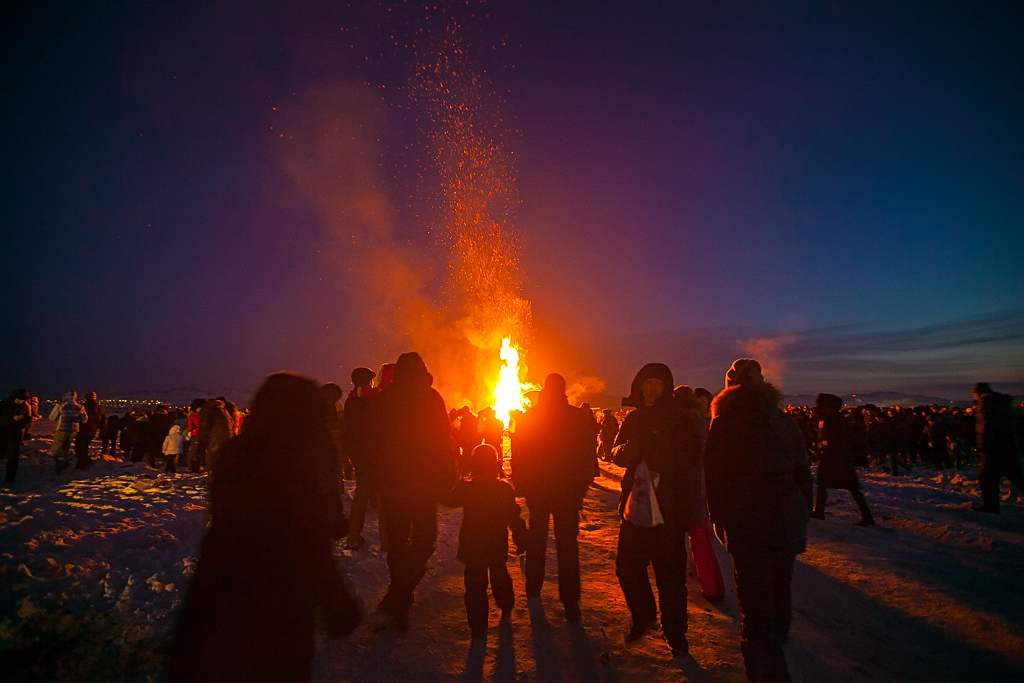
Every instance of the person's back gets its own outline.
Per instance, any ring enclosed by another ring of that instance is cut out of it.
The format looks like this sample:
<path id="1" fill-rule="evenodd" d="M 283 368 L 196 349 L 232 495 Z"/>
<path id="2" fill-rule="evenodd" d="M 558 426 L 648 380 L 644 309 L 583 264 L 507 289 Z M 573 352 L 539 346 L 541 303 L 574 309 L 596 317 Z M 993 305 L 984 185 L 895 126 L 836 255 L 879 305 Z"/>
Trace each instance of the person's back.
<path id="1" fill-rule="evenodd" d="M 498 473 L 496 468 L 492 475 L 474 476 L 472 480 L 459 482 L 456 498 L 463 505 L 463 517 L 460 529 L 457 559 L 463 562 L 505 562 L 508 554 L 508 536 L 511 529 L 516 546 L 525 551 L 528 541 L 525 537 L 527 526 L 520 516 L 521 510 L 515 499 L 515 492 L 510 484 L 497 478 Z"/>
<path id="2" fill-rule="evenodd" d="M 528 544 L 528 533 L 511 485 L 498 479 L 499 469 L 497 451 L 490 443 L 475 447 L 471 455 L 472 481 L 460 480 L 454 492 L 454 502 L 463 506 L 463 519 L 459 534 L 458 559 L 465 564 L 464 577 L 467 617 L 473 638 L 479 637 L 486 631 L 488 608 L 487 590 L 488 582 L 504 620 L 510 616 L 514 602 L 513 587 L 507 568 L 508 536 L 511 529 L 518 553 L 524 552 Z"/>
<path id="3" fill-rule="evenodd" d="M 588 445 L 591 435 L 590 417 L 577 408 L 569 405 L 562 395 L 546 395 L 542 392 L 538 404 L 527 410 L 518 421 L 512 441 L 511 463 L 513 480 L 518 493 L 528 498 L 545 501 L 582 498 L 594 475 L 595 450 Z"/>
<path id="4" fill-rule="evenodd" d="M 976 416 L 976 433 L 977 437 L 976 446 L 979 451 L 990 453 L 1011 453 L 1016 454 L 1018 447 L 1014 422 L 1014 414 L 1012 397 L 1006 394 L 992 391 L 978 397 L 978 406 Z"/>
<path id="5" fill-rule="evenodd" d="M 325 475 L 330 468 L 331 446 L 324 425 L 316 383 L 292 373 L 278 373 L 269 377 L 254 397 L 252 427 L 227 443 L 218 455 L 217 476 L 211 480 L 210 524 L 183 604 L 167 671 L 167 683 L 214 681 L 300 681 L 309 679 L 309 666 L 315 652 L 317 615 L 321 614 L 330 636 L 346 636 L 359 622 L 359 612 L 332 557 L 330 539 L 338 536 L 344 520 L 337 505 L 337 481 Z"/>
<path id="6" fill-rule="evenodd" d="M 413 601 L 413 592 L 426 571 L 426 564 L 434 552 L 437 535 L 437 501 L 452 490 L 456 479 L 455 455 L 451 435 L 451 424 L 442 398 L 431 386 L 433 380 L 417 352 L 401 354 L 395 366 L 393 382 L 374 399 L 371 420 L 372 429 L 371 468 L 379 489 L 381 512 L 387 530 L 388 542 L 387 561 L 390 580 L 388 590 L 380 604 L 380 609 L 401 632 L 408 628 L 408 614 Z"/>
<path id="7" fill-rule="evenodd" d="M 450 424 L 442 397 L 431 387 L 432 377 L 424 370 L 407 373 L 404 367 L 396 370 L 394 382 L 373 399 L 371 421 L 370 465 L 381 488 L 381 493 L 396 500 L 428 498 L 435 502 L 454 482 L 455 464 Z"/>
<path id="8" fill-rule="evenodd" d="M 811 497 L 811 477 L 801 432 L 794 422 L 775 407 L 782 394 L 772 385 L 764 381 L 745 386 L 737 385 L 726 389 L 715 400 L 712 407 L 713 418 L 706 447 L 705 470 L 707 498 L 712 521 L 727 533 L 729 550 L 739 545 L 744 552 L 803 552 L 806 546 L 806 529 Z"/>
<path id="9" fill-rule="evenodd" d="M 724 528 L 727 549 L 732 554 L 737 595 L 741 614 L 741 647 L 748 681 L 790 681 L 784 650 L 791 624 L 791 584 L 796 555 L 805 550 L 811 493 L 811 476 L 800 428 L 778 408 L 782 392 L 762 377 L 760 364 L 751 359 L 737 359 L 726 374 L 726 387 L 712 403 L 712 419 L 706 449 L 705 469 L 709 509 L 714 525 Z"/>

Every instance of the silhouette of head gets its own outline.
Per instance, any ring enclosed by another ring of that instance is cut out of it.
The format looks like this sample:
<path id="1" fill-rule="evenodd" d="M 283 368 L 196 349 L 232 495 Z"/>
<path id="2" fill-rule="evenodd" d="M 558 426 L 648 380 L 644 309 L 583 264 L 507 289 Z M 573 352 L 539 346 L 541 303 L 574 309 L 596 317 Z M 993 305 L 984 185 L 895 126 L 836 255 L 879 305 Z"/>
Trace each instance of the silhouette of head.
<path id="1" fill-rule="evenodd" d="M 737 386 L 749 386 L 763 383 L 764 381 L 760 364 L 756 360 L 750 359 L 738 359 L 732 365 L 726 375 L 726 388 Z"/>
<path id="2" fill-rule="evenodd" d="M 323 429 L 322 401 L 317 384 L 308 378 L 292 372 L 279 372 L 267 377 L 254 396 L 248 426 L 265 432 L 275 432 L 291 434 L 311 433 L 318 429 Z"/>
<path id="3" fill-rule="evenodd" d="M 497 478 L 499 471 L 499 466 L 497 460 L 497 451 L 491 444 L 482 444 L 475 447 L 471 454 L 471 461 L 470 470 L 474 479 L 482 479 Z"/>
<path id="4" fill-rule="evenodd" d="M 373 370 L 367 367 L 356 367 L 351 373 L 351 382 L 356 387 L 366 387 L 370 385 L 374 379 L 376 375 Z"/>
<path id="5" fill-rule="evenodd" d="M 972 395 L 979 396 L 987 394 L 992 393 L 992 390 L 988 382 L 979 382 L 974 384 L 972 388 Z"/>

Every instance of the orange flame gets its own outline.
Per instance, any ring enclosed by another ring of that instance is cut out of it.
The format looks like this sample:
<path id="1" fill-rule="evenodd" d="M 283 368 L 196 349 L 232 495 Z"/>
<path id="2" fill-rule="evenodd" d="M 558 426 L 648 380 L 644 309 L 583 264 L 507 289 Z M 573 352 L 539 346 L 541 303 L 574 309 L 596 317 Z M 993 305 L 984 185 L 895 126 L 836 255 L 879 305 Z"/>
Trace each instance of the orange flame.
<path id="1" fill-rule="evenodd" d="M 530 388 L 521 383 L 519 377 L 523 369 L 519 365 L 520 357 L 519 350 L 511 344 L 511 339 L 507 337 L 502 340 L 502 347 L 499 355 L 503 362 L 499 375 L 499 379 L 494 391 L 494 402 L 496 415 L 503 423 L 507 429 L 510 422 L 510 411 L 524 409 L 526 405 L 522 395 L 524 389 Z"/>

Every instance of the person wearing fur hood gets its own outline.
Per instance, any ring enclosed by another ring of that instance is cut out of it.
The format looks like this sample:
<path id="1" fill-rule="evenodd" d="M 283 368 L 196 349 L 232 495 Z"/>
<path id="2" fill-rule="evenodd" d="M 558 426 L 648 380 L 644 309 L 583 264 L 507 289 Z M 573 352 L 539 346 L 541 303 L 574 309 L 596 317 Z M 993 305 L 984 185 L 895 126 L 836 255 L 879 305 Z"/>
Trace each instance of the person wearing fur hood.
<path id="1" fill-rule="evenodd" d="M 742 620 L 741 648 L 749 681 L 791 681 L 783 650 L 791 622 L 791 579 L 796 556 L 806 549 L 806 533 L 812 499 L 812 483 L 806 448 L 799 426 L 780 409 L 781 393 L 775 385 L 765 381 L 756 360 L 738 359 L 728 371 L 725 388 L 712 402 L 712 420 L 705 452 L 705 473 L 708 508 L 717 531 L 724 533 L 726 547 L 733 557 L 735 581 Z"/>
<path id="2" fill-rule="evenodd" d="M 616 558 L 616 574 L 632 617 L 632 625 L 626 637 L 627 642 L 639 639 L 656 624 L 657 611 L 647 568 L 653 565 L 658 590 L 663 634 L 675 657 L 687 654 L 686 534 L 697 515 L 695 478 L 700 476 L 701 430 L 697 417 L 672 395 L 674 385 L 671 370 L 662 363 L 648 363 L 638 372 L 632 383 L 630 401 L 638 409 L 627 415 L 616 438 L 614 451 L 615 463 L 625 468 L 620 495 L 621 523 Z"/>

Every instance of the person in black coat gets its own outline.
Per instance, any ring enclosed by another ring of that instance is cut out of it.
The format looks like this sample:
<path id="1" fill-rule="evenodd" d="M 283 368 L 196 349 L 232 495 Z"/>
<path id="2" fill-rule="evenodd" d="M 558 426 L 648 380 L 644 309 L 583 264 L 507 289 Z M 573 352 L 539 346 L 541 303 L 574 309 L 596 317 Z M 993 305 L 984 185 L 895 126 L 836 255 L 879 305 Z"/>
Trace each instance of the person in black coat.
<path id="1" fill-rule="evenodd" d="M 791 624 L 791 581 L 796 555 L 805 550 L 812 484 L 806 448 L 799 426 L 778 407 L 783 396 L 776 386 L 764 381 L 758 362 L 742 358 L 733 363 L 726 376 L 726 387 L 712 403 L 712 418 L 705 453 L 706 494 L 711 519 L 732 556 L 737 593 L 741 614 L 741 648 L 749 682 L 789 682 L 790 677 L 783 649 Z"/>
<path id="2" fill-rule="evenodd" d="M 122 419 L 116 415 L 111 415 L 106 418 L 105 425 L 102 433 L 101 454 L 106 455 L 109 447 L 111 456 L 117 455 L 115 454 L 119 433 L 122 427 Z"/>
<path id="3" fill-rule="evenodd" d="M 76 457 L 76 469 L 85 470 L 91 468 L 92 460 L 88 452 L 89 446 L 105 422 L 106 418 L 106 410 L 97 400 L 96 392 L 89 392 L 83 404 L 84 409 L 88 420 L 81 425 L 75 437 L 74 449 Z"/>
<path id="4" fill-rule="evenodd" d="M 401 354 L 394 368 L 394 380 L 372 400 L 369 467 L 377 484 L 381 509 L 388 535 L 387 561 L 390 583 L 378 609 L 401 631 L 406 631 L 415 588 L 426 573 L 427 562 L 434 552 L 437 535 L 437 504 L 441 498 L 451 493 L 457 479 L 454 447 L 448 414 L 441 396 L 431 387 L 433 380 L 420 356 L 414 352 Z"/>
<path id="5" fill-rule="evenodd" d="M 856 470 L 857 453 L 858 449 L 856 435 L 851 425 L 841 413 L 842 399 L 832 394 L 817 394 L 815 411 L 819 419 L 818 438 L 820 457 L 815 505 L 811 516 L 818 519 L 824 519 L 824 511 L 827 500 L 827 492 L 829 488 L 848 490 L 863 517 L 856 523 L 860 526 L 874 526 L 873 518 L 866 500 L 860 488 Z"/>
<path id="6" fill-rule="evenodd" d="M 974 505 L 972 509 L 982 512 L 998 514 L 1000 510 L 999 488 L 1002 477 L 1006 477 L 1019 491 L 1024 491 L 1024 478 L 1020 463 L 1021 436 L 1024 419 L 1019 408 L 1014 406 L 1011 396 L 993 391 L 988 383 L 982 382 L 973 385 L 972 392 L 975 399 L 975 423 L 976 445 L 979 460 L 978 481 L 983 500 L 982 506 Z"/>
<path id="7" fill-rule="evenodd" d="M 345 428 L 343 444 L 345 454 L 354 469 L 356 485 L 350 508 L 350 526 L 345 548 L 351 550 L 358 550 L 366 544 L 362 535 L 367 511 L 371 502 L 377 503 L 377 486 L 370 463 L 371 453 L 371 406 L 377 391 L 371 386 L 375 376 L 374 370 L 364 367 L 354 368 L 351 374 L 351 381 L 354 387 L 347 397 L 344 404 Z M 384 527 L 378 515 L 378 526 L 381 549 L 385 551 L 387 547 Z"/>
<path id="8" fill-rule="evenodd" d="M 559 596 L 568 622 L 580 622 L 580 575 L 578 541 L 579 516 L 585 494 L 595 474 L 596 459 L 592 415 L 568 404 L 565 380 L 560 374 L 550 374 L 546 378 L 536 406 L 530 408 L 517 421 L 511 444 L 512 477 L 518 495 L 524 496 L 529 512 L 530 543 L 525 564 L 527 597 L 539 597 L 543 583 L 549 525 L 553 521 L 558 567 Z"/>
<path id="9" fill-rule="evenodd" d="M 5 473 L 5 483 L 14 483 L 19 468 L 20 450 L 22 439 L 26 426 L 31 424 L 31 410 L 27 402 L 31 396 L 25 389 L 19 389 L 12 392 L 6 400 L 0 402 L 0 455 L 6 460 Z"/>
<path id="10" fill-rule="evenodd" d="M 456 485 L 452 503 L 463 506 L 463 517 L 459 535 L 457 558 L 464 563 L 465 601 L 468 622 L 474 639 L 483 635 L 487 627 L 488 604 L 487 591 L 489 578 L 492 593 L 505 621 L 509 618 L 514 604 L 513 586 L 507 567 L 509 530 L 511 530 L 517 554 L 525 553 L 528 542 L 528 531 L 511 485 L 499 478 L 500 468 L 496 449 L 488 444 L 478 445 L 472 452 L 470 461 L 471 481 L 461 480 Z"/>
<path id="11" fill-rule="evenodd" d="M 661 611 L 662 631 L 675 657 L 687 654 L 686 534 L 696 517 L 697 479 L 700 475 L 701 435 L 698 420 L 673 394 L 673 378 L 670 369 L 662 363 L 649 363 L 638 372 L 632 383 L 630 401 L 638 409 L 626 416 L 615 442 L 615 463 L 626 468 L 622 481 L 619 507 L 622 517 L 616 559 L 616 574 L 632 617 L 632 625 L 626 637 L 627 643 L 639 639 L 655 624 L 658 611 L 648 576 L 648 567 L 653 565 Z M 656 500 L 660 519 L 648 515 L 654 506 L 638 506 L 637 499 L 642 494 Z M 644 464 L 650 484 L 643 493 L 637 488 L 648 484 L 638 479 L 637 471 Z M 632 505 L 642 508 L 634 514 Z"/>
<path id="12" fill-rule="evenodd" d="M 216 476 L 211 479 L 210 525 L 177 624 L 166 677 L 167 683 L 239 681 L 293 682 L 309 680 L 318 617 L 331 637 L 347 636 L 360 622 L 359 609 L 332 554 L 332 540 L 344 535 L 346 523 L 340 502 L 332 444 L 324 426 L 322 405 L 315 382 L 293 373 L 277 373 L 267 378 L 254 397 L 251 414 L 242 433 L 225 444 L 216 457 Z"/>

